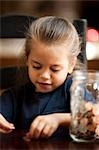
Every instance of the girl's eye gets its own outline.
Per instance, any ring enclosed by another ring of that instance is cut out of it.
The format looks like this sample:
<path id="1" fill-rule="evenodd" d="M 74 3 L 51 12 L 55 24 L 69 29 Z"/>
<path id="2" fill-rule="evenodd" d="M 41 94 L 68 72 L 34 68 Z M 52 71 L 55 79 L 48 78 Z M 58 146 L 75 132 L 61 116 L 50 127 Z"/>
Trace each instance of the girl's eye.
<path id="1" fill-rule="evenodd" d="M 37 70 L 41 69 L 41 66 L 33 66 L 33 68 L 37 69 Z"/>
<path id="2" fill-rule="evenodd" d="M 51 68 L 52 71 L 54 72 L 58 72 L 59 70 L 60 69 L 55 69 Z"/>

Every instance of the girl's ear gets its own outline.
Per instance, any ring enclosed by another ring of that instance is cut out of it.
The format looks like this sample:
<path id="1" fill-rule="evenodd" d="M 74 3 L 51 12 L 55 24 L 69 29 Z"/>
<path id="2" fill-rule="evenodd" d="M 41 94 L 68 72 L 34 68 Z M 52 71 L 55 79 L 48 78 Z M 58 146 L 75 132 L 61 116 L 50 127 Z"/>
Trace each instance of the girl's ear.
<path id="1" fill-rule="evenodd" d="M 26 59 L 26 66 L 28 66 L 28 61 Z"/>
<path id="2" fill-rule="evenodd" d="M 69 68 L 68 73 L 71 74 L 72 73 L 77 61 L 77 57 L 72 57 L 70 60 L 69 64 Z"/>
<path id="3" fill-rule="evenodd" d="M 27 55 L 25 58 L 25 63 L 27 67 L 29 63 L 29 61 Z"/>

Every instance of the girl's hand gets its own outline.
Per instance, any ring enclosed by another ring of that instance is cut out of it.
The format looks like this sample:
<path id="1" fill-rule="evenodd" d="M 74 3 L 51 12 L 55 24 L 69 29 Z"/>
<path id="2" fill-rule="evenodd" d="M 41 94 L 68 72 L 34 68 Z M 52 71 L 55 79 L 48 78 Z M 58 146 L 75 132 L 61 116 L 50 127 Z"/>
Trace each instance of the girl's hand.
<path id="1" fill-rule="evenodd" d="M 15 129 L 14 125 L 13 124 L 8 122 L 2 115 L 1 113 L 0 116 L 0 132 L 5 133 L 9 133 L 14 129 Z"/>
<path id="2" fill-rule="evenodd" d="M 55 116 L 57 115 L 51 114 L 49 115 L 45 115 L 36 117 L 36 118 L 32 123 L 29 131 L 26 135 L 27 139 L 35 138 L 44 137 L 42 138 L 47 138 L 49 137 L 55 132 L 59 125 L 59 119 Z"/>

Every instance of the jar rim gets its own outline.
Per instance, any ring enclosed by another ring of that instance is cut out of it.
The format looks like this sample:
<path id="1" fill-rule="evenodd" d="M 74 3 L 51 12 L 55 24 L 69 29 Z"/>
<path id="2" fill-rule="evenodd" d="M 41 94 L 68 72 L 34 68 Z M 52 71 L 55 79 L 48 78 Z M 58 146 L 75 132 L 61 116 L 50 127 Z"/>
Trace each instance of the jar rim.
<path id="1" fill-rule="evenodd" d="M 93 78 L 95 80 L 99 81 L 99 70 L 75 70 L 73 73 L 73 79 L 75 79 L 79 80 L 80 79 L 85 80 Z"/>

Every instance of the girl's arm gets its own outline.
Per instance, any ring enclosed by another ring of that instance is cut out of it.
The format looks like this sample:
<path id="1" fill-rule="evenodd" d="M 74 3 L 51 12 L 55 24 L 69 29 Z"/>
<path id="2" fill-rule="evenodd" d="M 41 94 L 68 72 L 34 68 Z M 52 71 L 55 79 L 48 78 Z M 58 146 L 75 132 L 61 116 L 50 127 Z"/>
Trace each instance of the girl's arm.
<path id="1" fill-rule="evenodd" d="M 46 138 L 50 137 L 57 129 L 60 126 L 64 126 L 69 127 L 71 119 L 71 115 L 68 113 L 52 113 L 54 114 L 43 115 L 36 117 L 33 121 L 30 127 L 29 131 L 26 135 L 27 139 L 37 138 L 41 137 Z"/>
<path id="2" fill-rule="evenodd" d="M 69 113 L 55 113 L 53 114 L 56 119 L 57 117 L 57 119 L 59 123 L 59 125 L 67 127 L 69 127 L 71 120 L 71 114 Z"/>

